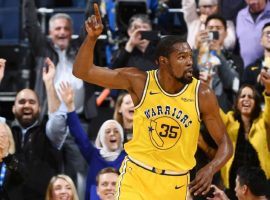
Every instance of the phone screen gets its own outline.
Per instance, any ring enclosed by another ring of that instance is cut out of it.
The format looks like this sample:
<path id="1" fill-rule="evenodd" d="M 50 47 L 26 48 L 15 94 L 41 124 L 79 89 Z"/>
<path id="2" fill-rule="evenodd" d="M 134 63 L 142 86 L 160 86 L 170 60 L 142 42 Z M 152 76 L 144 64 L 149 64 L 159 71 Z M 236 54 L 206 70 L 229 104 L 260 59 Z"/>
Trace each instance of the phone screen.
<path id="1" fill-rule="evenodd" d="M 157 31 L 141 31 L 141 39 L 145 39 L 151 41 L 155 40 L 159 40 L 160 36 L 160 33 Z"/>

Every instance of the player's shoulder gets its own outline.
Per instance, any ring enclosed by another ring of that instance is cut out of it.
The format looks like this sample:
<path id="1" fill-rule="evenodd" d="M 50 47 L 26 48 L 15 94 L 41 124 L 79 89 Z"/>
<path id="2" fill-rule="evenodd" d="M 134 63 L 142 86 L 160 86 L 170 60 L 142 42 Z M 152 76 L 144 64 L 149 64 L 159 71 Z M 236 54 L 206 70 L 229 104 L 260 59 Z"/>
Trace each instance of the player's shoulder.
<path id="1" fill-rule="evenodd" d="M 125 67 L 121 68 L 118 68 L 114 70 L 121 72 L 119 73 L 128 74 L 139 76 L 146 77 L 147 75 L 147 73 L 146 72 L 139 69 L 135 67 Z"/>
<path id="2" fill-rule="evenodd" d="M 205 99 L 206 101 L 209 98 L 215 97 L 215 95 L 212 89 L 206 84 L 202 82 L 200 82 L 199 89 L 198 88 L 198 93 L 200 100 L 201 101 Z"/>

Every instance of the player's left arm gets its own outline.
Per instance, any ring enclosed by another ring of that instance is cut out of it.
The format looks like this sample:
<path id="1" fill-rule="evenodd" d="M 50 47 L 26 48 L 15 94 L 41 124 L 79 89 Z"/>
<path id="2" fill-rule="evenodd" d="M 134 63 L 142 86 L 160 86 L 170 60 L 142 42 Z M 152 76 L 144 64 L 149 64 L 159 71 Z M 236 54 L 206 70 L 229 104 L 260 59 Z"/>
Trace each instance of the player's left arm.
<path id="1" fill-rule="evenodd" d="M 196 196 L 202 194 L 202 195 L 206 194 L 209 190 L 211 185 L 212 179 L 214 174 L 220 170 L 229 159 L 232 155 L 233 149 L 232 144 L 227 133 L 226 128 L 220 116 L 219 111 L 219 107 L 216 96 L 209 87 L 205 84 L 200 84 L 199 93 L 199 106 L 201 114 L 202 119 L 206 125 L 207 128 L 211 136 L 214 140 L 218 146 L 216 154 L 212 161 L 205 166 L 197 172 L 195 179 L 190 183 L 190 192 Z"/>

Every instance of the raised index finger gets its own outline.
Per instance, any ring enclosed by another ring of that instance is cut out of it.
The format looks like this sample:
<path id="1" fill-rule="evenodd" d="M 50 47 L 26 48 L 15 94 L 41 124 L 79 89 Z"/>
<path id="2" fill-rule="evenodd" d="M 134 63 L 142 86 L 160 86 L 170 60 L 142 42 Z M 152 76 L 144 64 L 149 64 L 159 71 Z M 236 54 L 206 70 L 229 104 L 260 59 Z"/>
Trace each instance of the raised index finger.
<path id="1" fill-rule="evenodd" d="M 101 24 L 102 22 L 101 16 L 99 10 L 98 4 L 96 3 L 94 3 L 94 11 L 98 24 Z"/>

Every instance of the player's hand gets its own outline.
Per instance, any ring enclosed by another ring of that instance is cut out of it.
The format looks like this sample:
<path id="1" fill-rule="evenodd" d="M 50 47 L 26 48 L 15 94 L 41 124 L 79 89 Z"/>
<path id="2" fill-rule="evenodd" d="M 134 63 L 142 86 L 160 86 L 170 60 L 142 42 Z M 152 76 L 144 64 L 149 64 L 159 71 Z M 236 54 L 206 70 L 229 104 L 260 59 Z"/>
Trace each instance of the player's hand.
<path id="1" fill-rule="evenodd" d="M 99 11 L 98 4 L 96 3 L 94 3 L 94 12 L 95 14 L 90 16 L 85 22 L 86 31 L 87 31 L 89 37 L 92 39 L 96 40 L 101 33 L 102 33 L 103 29 L 104 25 L 103 27 L 101 16 Z"/>
<path id="2" fill-rule="evenodd" d="M 43 67 L 43 81 L 46 83 L 50 82 L 48 81 L 53 81 L 56 72 L 54 63 L 52 62 L 50 58 L 47 57 L 45 60 L 45 67 Z"/>
<path id="3" fill-rule="evenodd" d="M 58 89 L 59 95 L 60 93 L 61 98 L 66 105 L 69 113 L 70 112 L 71 112 L 75 110 L 74 99 L 74 92 L 72 87 L 70 83 L 66 82 L 61 82 L 60 84 L 60 88 Z"/>
<path id="4" fill-rule="evenodd" d="M 6 61 L 7 60 L 0 58 L 0 82 L 1 82 L 4 76 L 5 66 Z"/>
<path id="5" fill-rule="evenodd" d="M 211 184 L 214 173 L 212 168 L 210 164 L 207 165 L 199 170 L 196 175 L 195 179 L 191 182 L 189 186 L 190 192 L 192 194 L 195 196 L 201 195 L 205 195 L 210 189 Z"/>

